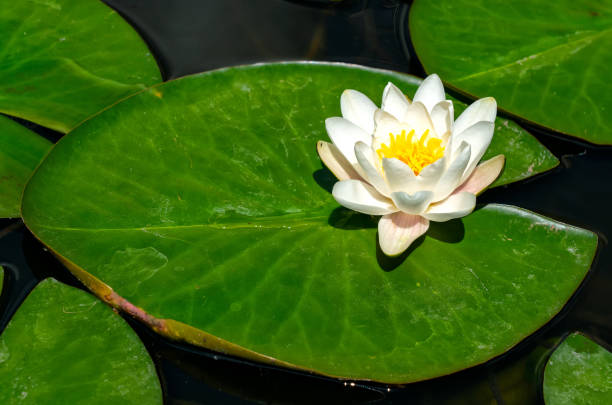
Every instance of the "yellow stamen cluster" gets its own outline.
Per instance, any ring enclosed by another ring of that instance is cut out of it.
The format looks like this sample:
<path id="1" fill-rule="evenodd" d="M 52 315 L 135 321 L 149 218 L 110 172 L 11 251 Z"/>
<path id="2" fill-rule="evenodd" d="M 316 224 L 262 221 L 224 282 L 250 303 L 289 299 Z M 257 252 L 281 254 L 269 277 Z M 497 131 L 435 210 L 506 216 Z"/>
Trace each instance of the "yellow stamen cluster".
<path id="1" fill-rule="evenodd" d="M 444 147 L 441 140 L 435 137 L 429 135 L 429 130 L 427 130 L 419 137 L 415 135 L 415 131 L 411 130 L 408 134 L 404 129 L 400 134 L 395 134 L 390 133 L 390 140 L 389 145 L 384 144 L 376 151 L 378 155 L 379 159 L 386 158 L 395 158 L 407 164 L 417 176 L 424 167 L 440 159 L 444 154 Z"/>

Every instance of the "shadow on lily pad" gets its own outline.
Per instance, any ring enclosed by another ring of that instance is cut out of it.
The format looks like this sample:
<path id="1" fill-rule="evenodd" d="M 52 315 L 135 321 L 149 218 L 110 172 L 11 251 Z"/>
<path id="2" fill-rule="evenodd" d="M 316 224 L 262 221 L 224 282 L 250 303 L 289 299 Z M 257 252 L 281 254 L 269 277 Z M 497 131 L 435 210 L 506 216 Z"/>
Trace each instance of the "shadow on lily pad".
<path id="1" fill-rule="evenodd" d="M 377 260 L 380 266 L 384 271 L 388 272 L 393 270 L 403 263 L 406 258 L 423 243 L 426 237 L 430 237 L 445 243 L 457 243 L 464 239 L 465 231 L 462 219 L 455 219 L 445 222 L 430 222 L 430 226 L 427 232 L 422 236 L 418 238 L 411 244 L 409 248 L 400 255 L 393 257 L 386 256 L 382 251 L 379 242 L 376 246 L 376 252 Z M 378 241 L 378 233 L 377 238 Z"/>
<path id="2" fill-rule="evenodd" d="M 455 219 L 445 222 L 430 222 L 430 226 L 426 234 L 415 240 L 407 250 L 400 255 L 393 257 L 389 257 L 382 252 L 378 239 L 378 232 L 376 236 L 376 257 L 379 265 L 383 271 L 392 271 L 402 264 L 409 255 L 423 243 L 425 237 L 430 237 L 445 243 L 457 243 L 464 239 L 465 231 L 464 225 L 462 219 Z M 375 216 L 362 214 L 343 207 L 339 206 L 330 213 L 328 220 L 329 225 L 336 228 L 345 230 L 376 229 L 380 216 Z"/>
<path id="3" fill-rule="evenodd" d="M 421 236 L 412 243 L 409 248 L 400 255 L 391 257 L 386 255 L 382 250 L 378 241 L 378 232 L 377 232 L 376 255 L 378 264 L 384 272 L 389 272 L 394 270 L 403 263 L 406 258 L 416 249 L 424 242 L 425 236 Z"/>
<path id="4" fill-rule="evenodd" d="M 373 228 L 377 228 L 379 217 L 363 214 L 346 208 L 341 206 L 339 206 L 330 213 L 328 220 L 328 224 L 331 226 L 339 229 L 350 230 Z"/>
<path id="5" fill-rule="evenodd" d="M 323 168 L 317 170 L 313 172 L 312 176 L 315 182 L 323 189 L 331 194 L 334 185 L 338 180 L 331 172 L 330 170 L 325 167 L 321 167 Z"/>
<path id="6" fill-rule="evenodd" d="M 444 222 L 430 222 L 430 225 L 426 235 L 442 242 L 451 243 L 460 243 L 464 238 L 465 234 L 465 230 L 463 222 L 460 218 L 455 219 Z"/>

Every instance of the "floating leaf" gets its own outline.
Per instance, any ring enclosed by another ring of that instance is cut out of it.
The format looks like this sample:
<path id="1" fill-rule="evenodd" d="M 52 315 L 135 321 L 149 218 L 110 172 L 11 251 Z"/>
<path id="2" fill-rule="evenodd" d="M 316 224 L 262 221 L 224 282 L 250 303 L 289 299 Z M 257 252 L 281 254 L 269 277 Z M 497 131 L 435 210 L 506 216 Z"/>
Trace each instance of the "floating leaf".
<path id="1" fill-rule="evenodd" d="M 130 98 L 79 127 L 60 141 L 27 185 L 23 203 L 24 220 L 37 237 L 54 250 L 86 285 L 109 303 L 132 314 L 166 336 L 248 358 L 342 377 L 395 382 L 415 381 L 450 373 L 485 361 L 507 350 L 548 321 L 558 312 L 582 280 L 593 258 L 597 238 L 592 234 L 510 206 L 488 206 L 462 220 L 432 225 L 426 238 L 403 261 L 389 262 L 376 251 L 376 219 L 341 209 L 327 190 L 335 180 L 317 159 L 315 142 L 325 138 L 323 118 L 339 113 L 338 98 L 343 88 L 359 88 L 374 97 L 390 78 L 404 88 L 415 89 L 418 81 L 406 76 L 347 66 L 310 64 L 275 64 L 222 70 L 170 82 Z M 509 162 L 521 159 L 526 150 L 504 149 Z"/>
<path id="2" fill-rule="evenodd" d="M 153 56 L 135 31 L 114 11 L 98 0 L 39 0 L 35 1 L 16 1 L 6 3 L 0 13 L 0 112 L 23 118 L 59 131 L 66 132 L 90 116 L 115 102 L 148 86 L 161 81 L 160 74 Z"/>
<path id="3" fill-rule="evenodd" d="M 85 402 L 89 404 L 162 404 L 161 389 L 152 360 L 137 336 L 125 322 L 103 303 L 85 292 L 62 284 L 52 279 L 47 279 L 39 284 L 30 294 L 14 316 L 0 338 L 0 404 L 53 404 L 60 403 L 73 404 Z"/>
<path id="4" fill-rule="evenodd" d="M 494 0 L 490 1 L 458 0 L 427 1 L 416 0 L 411 7 L 410 31 L 416 52 L 426 71 L 438 73 L 450 86 L 475 97 L 492 96 L 496 98 L 500 108 L 525 119 L 561 132 L 599 144 L 612 144 L 612 126 L 609 116 L 612 106 L 612 83 L 608 78 L 612 76 L 612 1 L 561 0 L 553 2 Z"/>
<path id="5" fill-rule="evenodd" d="M 569 405 L 604 404 L 612 403 L 612 353 L 586 337 L 578 333 L 568 336 L 551 356 L 546 366 L 544 374 L 544 398 L 547 405 L 558 405 L 565 404 Z"/>
<path id="6" fill-rule="evenodd" d="M 20 217 L 21 194 L 28 179 L 38 164 L 51 147 L 51 143 L 45 139 L 30 131 L 21 125 L 5 117 L 0 115 L 0 217 L 5 218 Z"/>

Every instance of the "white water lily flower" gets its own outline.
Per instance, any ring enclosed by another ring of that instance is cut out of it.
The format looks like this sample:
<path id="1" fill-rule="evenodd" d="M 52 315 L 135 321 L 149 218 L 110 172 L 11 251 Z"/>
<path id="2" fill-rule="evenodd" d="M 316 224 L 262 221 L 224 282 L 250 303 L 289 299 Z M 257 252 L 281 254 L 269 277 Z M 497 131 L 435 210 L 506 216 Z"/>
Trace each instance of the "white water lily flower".
<path id="1" fill-rule="evenodd" d="M 412 102 L 391 82 L 384 88 L 380 110 L 366 95 L 354 90 L 345 90 L 341 97 L 342 117 L 330 117 L 324 122 L 332 144 L 320 141 L 317 146 L 320 158 L 340 181 L 334 185 L 332 195 L 344 207 L 366 214 L 383 215 L 378 225 L 379 244 L 383 252 L 391 257 L 405 251 L 415 239 L 427 231 L 430 221 L 442 222 L 468 215 L 475 207 L 476 194 L 480 193 L 498 177 L 504 165 L 504 155 L 499 155 L 476 166 L 491 142 L 496 114 L 496 101 L 492 98 L 483 98 L 470 105 L 455 121 L 452 101 L 446 100 L 443 86 L 438 76 L 433 74 L 425 79 L 419 87 Z"/>

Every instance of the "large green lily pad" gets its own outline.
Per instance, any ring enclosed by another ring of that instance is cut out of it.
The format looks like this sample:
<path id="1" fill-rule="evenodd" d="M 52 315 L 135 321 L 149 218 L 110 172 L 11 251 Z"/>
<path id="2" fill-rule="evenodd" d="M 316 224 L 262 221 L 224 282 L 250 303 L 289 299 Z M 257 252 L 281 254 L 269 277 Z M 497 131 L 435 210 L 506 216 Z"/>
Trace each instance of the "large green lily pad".
<path id="1" fill-rule="evenodd" d="M 556 315 L 588 271 L 598 239 L 591 233 L 510 206 L 487 206 L 461 221 L 433 225 L 425 239 L 403 261 L 389 262 L 376 251 L 376 219 L 339 208 L 328 190 L 335 179 L 323 168 L 315 152 L 316 140 L 326 139 L 323 118 L 339 113 L 339 96 L 343 88 L 359 88 L 374 97 L 389 79 L 411 90 L 418 81 L 406 76 L 346 66 L 309 64 L 282 64 L 222 70 L 170 82 L 131 98 L 87 122 L 59 142 L 28 183 L 22 204 L 25 224 L 66 263 L 73 272 L 102 299 L 144 321 L 163 335 L 239 356 L 335 376 L 397 383 L 421 380 L 460 370 L 501 354 Z M 524 150 L 505 150 L 511 163 L 515 155 L 520 163 Z"/>
<path id="2" fill-rule="evenodd" d="M 20 216 L 21 194 L 28 179 L 38 164 L 51 147 L 51 143 L 45 139 L 30 131 L 21 125 L 5 117 L 0 115 L 0 217 L 11 218 Z"/>
<path id="3" fill-rule="evenodd" d="M 0 400 L 1 404 L 75 404 L 79 403 L 96 404 L 162 404 L 162 396 L 160 384 L 153 364 L 145 348 L 137 336 L 123 320 L 102 302 L 87 293 L 62 284 L 52 279 L 47 279 L 39 284 L 30 294 L 14 316 L 0 337 Z"/>
<path id="4" fill-rule="evenodd" d="M 145 44 L 134 30 L 114 11 L 98 0 L 37 0 L 6 2 L 0 11 L 0 112 L 23 118 L 65 133 L 82 121 L 113 103 L 148 86 L 161 81 L 160 73 L 153 57 Z"/>
<path id="5" fill-rule="evenodd" d="M 599 144 L 612 144 L 612 122 L 609 118 L 612 107 L 612 51 L 612 1 L 564 0 L 555 1 L 453 0 L 430 1 L 416 0 L 411 7 L 410 22 L 411 37 L 418 56 L 427 71 L 438 73 L 447 84 L 474 97 L 492 96 L 496 98 L 501 109 L 549 128 Z"/>
<path id="6" fill-rule="evenodd" d="M 545 368 L 543 388 L 545 402 L 549 405 L 572 405 L 607 404 L 612 403 L 612 353 L 583 335 L 576 333 L 567 337 L 551 356 Z"/>

